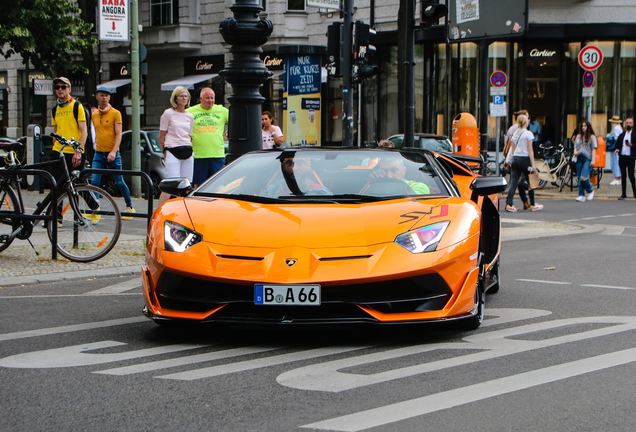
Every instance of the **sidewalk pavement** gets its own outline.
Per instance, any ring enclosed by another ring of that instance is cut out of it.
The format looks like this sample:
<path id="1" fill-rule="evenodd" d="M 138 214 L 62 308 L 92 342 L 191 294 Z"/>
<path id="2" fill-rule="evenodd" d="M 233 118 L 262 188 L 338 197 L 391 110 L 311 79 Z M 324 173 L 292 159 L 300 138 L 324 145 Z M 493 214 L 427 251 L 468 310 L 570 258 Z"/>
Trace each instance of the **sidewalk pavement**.
<path id="1" fill-rule="evenodd" d="M 15 240 L 9 248 L 0 254 L 0 288 L 16 285 L 96 277 L 123 275 L 140 275 L 140 269 L 145 257 L 146 221 L 143 217 L 123 221 L 121 236 L 116 246 L 106 257 L 91 263 L 77 263 L 66 260 L 58 254 L 58 261 L 51 260 L 51 246 L 45 229 L 36 226 L 30 239 L 39 253 L 38 257 L 27 241 Z M 578 225 L 525 221 L 507 218 L 502 212 L 502 241 L 509 241 L 551 236 L 555 236 L 597 231 L 599 229 Z M 621 193 L 621 187 L 608 185 L 613 179 L 611 172 L 605 172 L 599 188 L 595 187 L 595 199 L 617 199 Z M 543 197 L 575 199 L 578 195 L 578 188 L 571 191 L 567 188 L 562 192 L 548 183 L 545 189 L 534 191 L 538 201 Z M 25 206 L 33 211 L 37 203 L 46 196 L 35 192 L 23 191 Z M 147 201 L 140 199 L 133 199 L 133 205 L 138 213 L 145 213 L 147 209 Z M 126 208 L 122 198 L 115 198 L 120 208 Z M 634 200 L 628 192 L 629 200 Z M 505 200 L 505 193 L 500 198 Z"/>

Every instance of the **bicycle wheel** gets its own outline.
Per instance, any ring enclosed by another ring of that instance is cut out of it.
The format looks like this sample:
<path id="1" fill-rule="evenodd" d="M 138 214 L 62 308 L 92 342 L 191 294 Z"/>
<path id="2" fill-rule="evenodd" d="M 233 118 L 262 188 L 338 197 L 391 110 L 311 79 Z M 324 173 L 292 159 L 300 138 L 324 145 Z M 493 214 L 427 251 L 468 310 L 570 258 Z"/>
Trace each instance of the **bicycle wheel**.
<path id="1" fill-rule="evenodd" d="M 578 188 L 578 179 L 575 170 L 573 170 L 571 165 L 568 165 L 567 170 L 566 176 L 564 177 L 565 185 L 569 187 Z M 570 175 L 573 173 L 575 175 Z"/>
<path id="2" fill-rule="evenodd" d="M 101 258 L 111 251 L 117 242 L 121 231 L 121 217 L 119 209 L 110 195 L 100 188 L 90 185 L 75 186 L 75 195 L 69 196 L 69 191 L 62 193 L 57 200 L 58 215 L 57 238 L 57 248 L 60 254 L 72 261 L 81 262 L 90 262 Z M 52 238 L 52 228 L 54 221 L 49 221 L 47 228 L 49 238 Z M 95 207 L 97 198 L 99 207 L 93 210 L 90 206 Z M 75 199 L 76 207 L 69 200 Z"/>
<path id="3" fill-rule="evenodd" d="M 9 215 L 13 214 L 18 215 L 22 213 L 16 193 L 11 186 L 5 185 L 0 192 L 0 236 L 7 236 L 11 233 L 20 226 L 20 221 L 16 219 L 12 219 Z M 0 252 L 4 251 L 12 243 L 13 239 L 8 240 L 8 236 L 0 241 Z"/>

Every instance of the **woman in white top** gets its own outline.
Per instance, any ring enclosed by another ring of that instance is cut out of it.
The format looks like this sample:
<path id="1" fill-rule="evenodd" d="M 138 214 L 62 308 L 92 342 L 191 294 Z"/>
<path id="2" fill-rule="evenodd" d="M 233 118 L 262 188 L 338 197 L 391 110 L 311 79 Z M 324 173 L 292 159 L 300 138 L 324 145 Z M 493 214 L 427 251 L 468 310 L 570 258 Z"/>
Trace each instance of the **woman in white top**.
<path id="1" fill-rule="evenodd" d="M 583 202 L 593 199 L 594 192 L 589 179 L 591 169 L 594 168 L 597 145 L 597 140 L 593 130 L 592 126 L 588 120 L 583 120 L 579 126 L 579 133 L 575 139 L 574 155 L 577 159 L 576 160 L 577 175 L 579 179 L 579 195 L 576 199 L 577 202 Z"/>
<path id="2" fill-rule="evenodd" d="M 159 141 L 164 157 L 165 165 L 168 178 L 181 177 L 185 177 L 192 183 L 194 162 L 191 139 L 193 132 L 194 118 L 192 114 L 186 111 L 190 103 L 190 95 L 187 89 L 179 85 L 173 90 L 170 100 L 172 107 L 165 110 L 160 120 L 160 130 Z M 168 199 L 170 195 L 162 192 L 159 199 L 160 205 Z"/>
<path id="3" fill-rule="evenodd" d="M 282 145 L 284 138 L 281 129 L 277 126 L 274 125 L 274 119 L 272 114 L 268 111 L 264 111 L 262 114 L 262 145 L 263 149 L 269 149 L 278 148 Z"/>
<path id="4" fill-rule="evenodd" d="M 534 134 L 527 129 L 528 125 L 528 116 L 521 114 L 517 117 L 517 129 L 514 133 L 511 140 L 512 144 L 506 159 L 506 164 L 510 167 L 511 173 L 509 189 L 506 204 L 506 211 L 511 212 L 518 212 L 517 208 L 513 204 L 513 198 L 522 175 L 529 183 L 528 172 L 536 172 L 536 167 L 534 159 L 533 146 Z M 534 191 L 530 190 L 529 194 L 530 202 L 526 200 L 524 188 L 520 188 L 520 196 L 523 202 L 524 209 L 531 209 L 531 211 L 537 211 L 542 209 L 544 205 L 535 204 L 534 199 Z"/>

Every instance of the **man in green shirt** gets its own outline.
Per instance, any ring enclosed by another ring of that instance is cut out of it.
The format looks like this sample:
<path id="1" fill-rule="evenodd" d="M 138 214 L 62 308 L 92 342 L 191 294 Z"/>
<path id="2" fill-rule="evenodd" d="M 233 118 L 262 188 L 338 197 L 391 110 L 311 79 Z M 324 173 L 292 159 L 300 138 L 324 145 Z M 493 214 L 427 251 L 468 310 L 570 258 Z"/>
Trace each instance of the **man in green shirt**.
<path id="1" fill-rule="evenodd" d="M 229 110 L 221 105 L 215 105 L 215 93 L 211 88 L 205 87 L 200 94 L 200 103 L 187 109 L 194 117 L 194 125 L 192 141 L 194 156 L 194 164 L 193 183 L 195 187 L 199 186 L 215 173 L 225 166 L 225 154 L 224 141 L 226 137 L 224 132 L 229 115 Z"/>
<path id="2" fill-rule="evenodd" d="M 368 180 L 370 184 L 381 178 L 394 178 L 403 181 L 413 190 L 416 195 L 423 195 L 430 194 L 430 188 L 424 183 L 411 180 L 405 180 L 405 177 L 407 169 L 402 158 L 398 156 L 392 157 L 388 157 L 383 157 L 379 164 L 379 169 L 374 170 L 369 176 Z"/>

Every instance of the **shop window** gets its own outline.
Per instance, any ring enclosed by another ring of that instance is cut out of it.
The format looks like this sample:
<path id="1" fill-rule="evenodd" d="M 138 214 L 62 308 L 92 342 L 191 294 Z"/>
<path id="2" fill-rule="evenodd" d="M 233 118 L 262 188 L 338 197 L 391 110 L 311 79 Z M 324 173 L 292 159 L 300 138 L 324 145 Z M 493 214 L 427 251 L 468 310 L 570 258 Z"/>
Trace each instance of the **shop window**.
<path id="1" fill-rule="evenodd" d="M 435 118 L 436 124 L 432 125 L 437 135 L 445 135 L 445 114 L 448 109 L 448 97 L 447 93 L 448 89 L 448 74 L 447 49 L 450 48 L 447 44 L 438 44 L 435 54 L 435 73 L 437 77 L 437 84 L 434 96 L 431 101 L 432 104 L 431 111 L 436 114 Z"/>
<path id="2" fill-rule="evenodd" d="M 305 11 L 305 0 L 287 0 L 287 10 L 290 11 Z"/>
<path id="3" fill-rule="evenodd" d="M 179 22 L 179 0 L 151 0 L 150 4 L 151 26 L 158 26 L 176 24 Z"/>
<path id="4" fill-rule="evenodd" d="M 398 91 L 397 93 L 398 82 L 397 46 L 392 46 L 388 49 L 378 52 L 379 56 L 380 75 L 382 78 L 379 90 L 379 137 L 386 138 L 392 135 L 400 133 L 399 128 Z"/>

